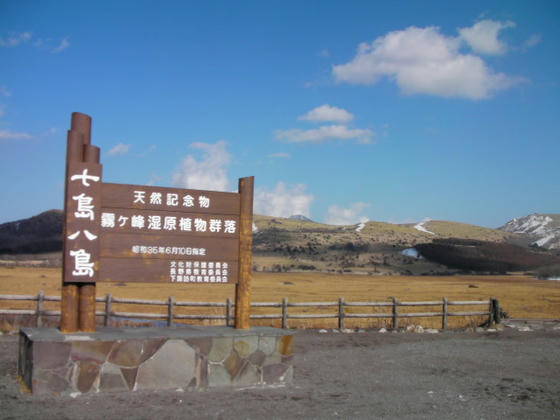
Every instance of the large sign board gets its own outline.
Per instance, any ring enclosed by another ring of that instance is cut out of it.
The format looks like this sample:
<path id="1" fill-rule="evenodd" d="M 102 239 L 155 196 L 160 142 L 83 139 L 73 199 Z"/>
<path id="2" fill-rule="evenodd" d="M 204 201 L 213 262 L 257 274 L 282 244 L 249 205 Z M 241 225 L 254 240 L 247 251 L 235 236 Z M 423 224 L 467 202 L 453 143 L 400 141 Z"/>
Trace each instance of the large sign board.
<path id="1" fill-rule="evenodd" d="M 102 182 L 102 166 L 98 163 L 69 160 L 67 166 L 64 248 L 64 273 L 63 278 L 65 283 L 123 282 L 157 282 L 209 284 L 234 283 L 238 282 L 240 227 L 240 194 L 199 190 L 107 183 Z"/>

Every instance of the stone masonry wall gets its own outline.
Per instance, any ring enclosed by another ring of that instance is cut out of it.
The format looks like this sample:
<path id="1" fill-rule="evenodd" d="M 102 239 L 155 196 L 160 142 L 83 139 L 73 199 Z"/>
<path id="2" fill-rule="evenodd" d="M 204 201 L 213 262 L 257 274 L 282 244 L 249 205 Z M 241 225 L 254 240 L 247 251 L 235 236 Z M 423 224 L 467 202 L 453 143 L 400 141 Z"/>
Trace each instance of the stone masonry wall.
<path id="1" fill-rule="evenodd" d="M 133 337 L 124 336 L 112 339 L 94 335 L 64 337 L 63 341 L 57 329 L 50 332 L 56 339 L 49 340 L 45 331 L 41 331 L 40 338 L 35 337 L 38 329 L 24 329 L 20 333 L 19 375 L 34 394 L 58 394 L 144 390 L 149 389 L 200 389 L 229 386 L 236 387 L 290 383 L 293 375 L 293 334 L 274 334 L 275 330 L 240 334 L 199 334 L 177 334 L 177 329 L 167 338 L 164 333 L 155 338 L 153 333 L 142 337 L 136 330 Z"/>

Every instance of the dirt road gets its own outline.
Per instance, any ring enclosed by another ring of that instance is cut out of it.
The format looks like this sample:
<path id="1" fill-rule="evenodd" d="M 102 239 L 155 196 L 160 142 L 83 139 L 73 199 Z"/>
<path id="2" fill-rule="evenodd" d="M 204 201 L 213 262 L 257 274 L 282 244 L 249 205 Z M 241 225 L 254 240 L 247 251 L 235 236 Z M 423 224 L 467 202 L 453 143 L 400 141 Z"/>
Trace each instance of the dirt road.
<path id="1" fill-rule="evenodd" d="M 560 328 L 554 324 L 540 327 L 521 325 L 496 332 L 448 332 L 436 334 L 363 332 L 345 333 L 302 331 L 297 334 L 294 382 L 290 387 L 269 389 L 145 392 L 87 395 L 60 398 L 36 397 L 21 392 L 16 378 L 17 336 L 0 336 L 0 419 L 40 418 L 45 419 L 168 419 L 182 418 L 205 419 L 265 419 L 384 418 L 417 419 L 421 418 L 498 419 L 560 418 Z"/>

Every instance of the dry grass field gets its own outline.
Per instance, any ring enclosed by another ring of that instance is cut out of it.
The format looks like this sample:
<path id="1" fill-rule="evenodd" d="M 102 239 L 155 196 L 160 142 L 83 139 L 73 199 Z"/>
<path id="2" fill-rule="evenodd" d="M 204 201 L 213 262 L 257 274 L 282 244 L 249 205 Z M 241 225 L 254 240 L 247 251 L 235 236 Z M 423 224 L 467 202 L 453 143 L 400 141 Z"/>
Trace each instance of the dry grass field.
<path id="1" fill-rule="evenodd" d="M 437 276 L 384 276 L 334 275 L 315 273 L 259 273 L 254 274 L 252 288 L 252 302 L 279 302 L 285 297 L 291 302 L 314 302 L 337 301 L 341 296 L 346 302 L 359 301 L 390 301 L 390 297 L 395 296 L 401 301 L 416 301 L 439 300 L 443 297 L 453 300 L 485 300 L 491 296 L 499 299 L 503 309 L 513 318 L 551 318 L 560 319 L 560 281 L 537 280 L 531 277 L 519 275 L 509 276 Z M 199 301 L 224 302 L 229 297 L 234 299 L 234 285 L 207 285 L 120 283 L 100 283 L 97 287 L 97 296 L 101 297 L 109 293 L 114 297 L 165 300 L 171 295 L 178 301 Z M 60 296 L 61 270 L 53 268 L 12 268 L 0 267 L 0 294 L 36 294 L 42 290 L 48 296 Z M 336 327 L 336 319 L 315 319 L 311 320 L 289 320 L 289 326 L 299 328 Z M 391 326 L 391 319 L 346 319 L 346 327 L 370 327 Z M 155 312 L 166 313 L 166 307 L 118 304 L 112 310 L 132 312 Z M 476 326 L 485 320 L 480 317 L 449 317 L 449 327 L 463 327 Z M 441 318 L 402 318 L 400 325 L 414 324 L 426 327 L 441 327 Z M 176 313 L 195 313 L 224 314 L 223 308 L 181 308 L 176 308 Z M 315 308 L 291 308 L 289 313 L 336 313 L 337 307 Z M 34 308 L 34 302 L 0 301 L 0 308 Z M 399 312 L 441 312 L 441 306 L 433 307 L 400 307 Z M 353 307 L 347 309 L 347 313 L 390 312 L 391 308 L 375 308 Z M 481 311 L 487 308 L 479 306 L 450 307 L 449 311 Z M 280 308 L 257 308 L 253 313 L 280 313 Z M 253 321 L 253 325 L 270 325 L 279 326 L 279 320 Z M 58 302 L 47 302 L 45 309 L 58 310 Z M 99 303 L 98 310 L 103 310 L 103 304 Z"/>

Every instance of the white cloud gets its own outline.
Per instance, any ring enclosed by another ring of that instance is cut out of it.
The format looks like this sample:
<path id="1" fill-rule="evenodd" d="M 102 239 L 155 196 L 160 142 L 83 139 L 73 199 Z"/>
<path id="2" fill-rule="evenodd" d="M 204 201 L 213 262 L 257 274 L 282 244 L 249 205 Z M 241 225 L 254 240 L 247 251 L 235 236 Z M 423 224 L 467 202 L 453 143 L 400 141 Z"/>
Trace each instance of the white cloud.
<path id="1" fill-rule="evenodd" d="M 151 145 L 150 147 L 143 152 L 138 154 L 137 156 L 140 157 L 145 157 L 152 153 L 153 151 L 157 149 L 157 146 L 155 145 Z"/>
<path id="2" fill-rule="evenodd" d="M 308 142 L 317 143 L 336 139 L 347 140 L 356 139 L 358 143 L 367 144 L 371 143 L 375 134 L 372 130 L 366 129 L 356 129 L 350 128 L 344 125 L 326 125 L 315 129 L 301 130 L 303 129 L 296 129 L 280 130 L 276 131 L 276 137 L 281 140 L 296 143 Z"/>
<path id="3" fill-rule="evenodd" d="M 0 117 L 2 117 L 4 115 L 5 111 L 5 107 L 4 105 L 0 105 Z"/>
<path id="4" fill-rule="evenodd" d="M 0 140 L 27 140 L 32 138 L 32 136 L 27 133 L 23 133 L 13 132 L 9 130 L 0 130 Z"/>
<path id="5" fill-rule="evenodd" d="M 56 47 L 52 49 L 51 53 L 58 53 L 66 49 L 70 46 L 70 42 L 68 41 L 68 37 L 62 39 L 61 43 Z"/>
<path id="6" fill-rule="evenodd" d="M 326 223 L 336 225 L 350 225 L 358 223 L 366 223 L 369 219 L 364 213 L 363 215 L 364 210 L 370 206 L 370 204 L 362 202 L 351 203 L 350 208 L 346 208 L 335 205 L 329 206 L 327 212 Z"/>
<path id="7" fill-rule="evenodd" d="M 343 109 L 325 104 L 314 109 L 310 111 L 306 114 L 302 116 L 298 117 L 298 120 L 304 120 L 314 122 L 330 122 L 347 123 L 353 120 L 354 115 L 347 111 Z"/>
<path id="8" fill-rule="evenodd" d="M 318 54 L 319 57 L 328 58 L 330 57 L 330 51 L 327 49 L 322 49 Z"/>
<path id="9" fill-rule="evenodd" d="M 122 155 L 128 153 L 131 147 L 131 145 L 129 144 L 119 143 L 113 147 L 108 153 L 111 156 Z"/>
<path id="10" fill-rule="evenodd" d="M 10 35 L 7 39 L 0 37 L 0 47 L 15 47 L 30 40 L 32 36 L 30 32 L 24 32 L 20 33 L 14 33 Z"/>
<path id="11" fill-rule="evenodd" d="M 264 215 L 279 217 L 289 217 L 295 215 L 301 215 L 311 218 L 311 205 L 314 199 L 312 195 L 306 193 L 306 185 L 300 184 L 290 187 L 283 182 L 279 182 L 272 191 L 261 188 L 256 188 L 254 196 L 254 213 Z"/>
<path id="12" fill-rule="evenodd" d="M 502 74 L 493 72 L 480 57 L 470 54 L 463 54 L 459 52 L 461 41 L 460 37 L 451 37 L 441 34 L 438 27 L 410 27 L 404 30 L 391 32 L 369 43 L 360 44 L 356 55 L 350 62 L 332 67 L 334 76 L 338 82 L 372 85 L 384 77 L 394 80 L 404 94 L 426 94 L 445 97 L 463 97 L 473 99 L 482 99 L 490 97 L 494 92 L 508 88 L 524 80 Z"/>
<path id="13" fill-rule="evenodd" d="M 283 152 L 279 152 L 277 153 L 273 153 L 267 156 L 270 158 L 291 158 L 291 155 L 288 153 Z"/>
<path id="14" fill-rule="evenodd" d="M 490 55 L 501 55 L 506 53 L 508 48 L 504 42 L 498 39 L 499 32 L 504 29 L 516 27 L 515 23 L 510 21 L 500 22 L 486 19 L 478 22 L 471 27 L 463 28 L 459 28 L 459 32 L 460 36 L 476 53 Z"/>
<path id="15" fill-rule="evenodd" d="M 231 160 L 231 156 L 226 149 L 226 141 L 220 141 L 215 144 L 203 143 L 195 143 L 191 144 L 192 148 L 203 151 L 202 159 L 198 160 L 193 155 L 187 155 L 180 164 L 180 168 L 173 174 L 173 184 L 182 187 L 200 189 L 227 191 L 229 184 L 227 176 L 227 168 Z"/>
<path id="16" fill-rule="evenodd" d="M 4 86 L 0 86 L 0 95 L 3 96 L 7 97 L 11 96 L 11 92 Z"/>
<path id="17" fill-rule="evenodd" d="M 523 47 L 526 48 L 531 48 L 539 44 L 542 40 L 542 35 L 540 34 L 533 34 L 523 43 Z"/>

